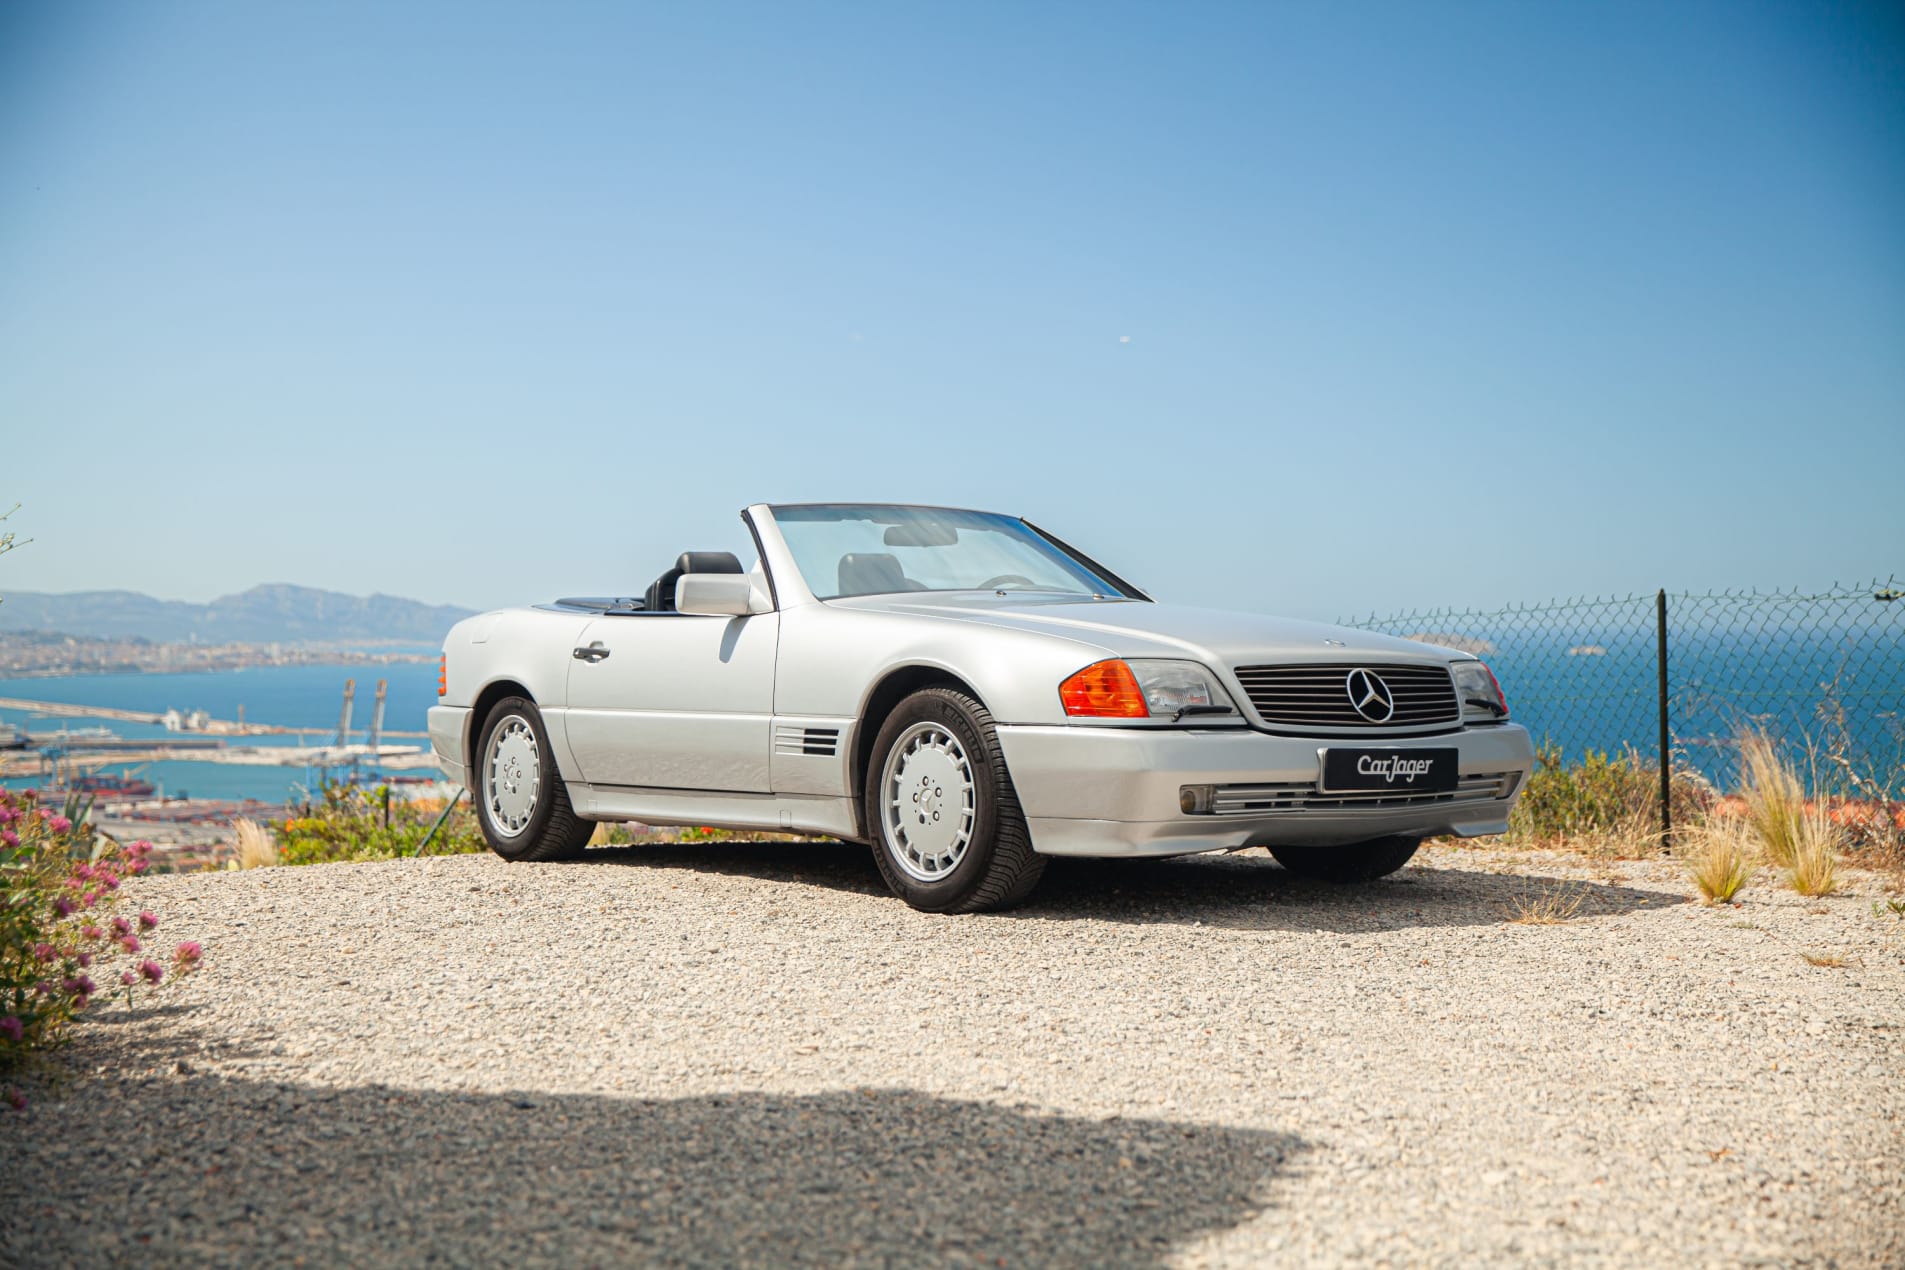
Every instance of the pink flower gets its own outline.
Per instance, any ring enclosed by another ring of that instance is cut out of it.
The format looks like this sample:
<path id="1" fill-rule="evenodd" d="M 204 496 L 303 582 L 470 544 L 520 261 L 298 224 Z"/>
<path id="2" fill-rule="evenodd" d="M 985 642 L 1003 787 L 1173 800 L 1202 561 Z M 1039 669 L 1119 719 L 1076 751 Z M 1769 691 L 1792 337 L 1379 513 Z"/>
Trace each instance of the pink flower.
<path id="1" fill-rule="evenodd" d="M 58 916 L 62 918 L 70 917 L 74 911 L 74 907 L 71 901 L 62 896 L 56 899 L 53 906 Z"/>
<path id="2" fill-rule="evenodd" d="M 131 933 L 132 927 L 130 922 L 122 917 L 114 916 L 111 921 L 115 935 L 122 937 Z"/>
<path id="3" fill-rule="evenodd" d="M 120 880 L 118 876 L 107 870 L 101 870 L 99 880 L 106 890 L 117 890 Z"/>
<path id="4" fill-rule="evenodd" d="M 141 911 L 138 920 L 141 929 L 148 931 L 156 928 L 158 924 L 158 917 L 149 911 Z"/>
<path id="5" fill-rule="evenodd" d="M 0 1018 L 0 1035 L 3 1035 L 16 1044 L 22 1040 L 24 1032 L 24 1026 L 19 1018 L 9 1015 Z"/>
<path id="6" fill-rule="evenodd" d="M 72 821 L 63 815 L 55 814 L 48 817 L 48 826 L 53 832 L 64 833 L 72 828 Z"/>
<path id="7" fill-rule="evenodd" d="M 131 971 L 123 971 L 120 976 L 120 981 L 123 985 L 130 986 L 137 982 L 137 976 Z"/>
<path id="8" fill-rule="evenodd" d="M 56 950 L 53 945 L 42 942 L 36 944 L 33 951 L 36 959 L 41 962 L 49 962 L 55 958 Z"/>
<path id="9" fill-rule="evenodd" d="M 19 818 L 20 813 L 10 805 L 10 802 L 0 802 L 0 825 L 11 824 Z"/>
<path id="10" fill-rule="evenodd" d="M 75 960 L 82 969 L 89 968 L 93 961 L 93 954 L 84 951 L 77 953 Z"/>
<path id="11" fill-rule="evenodd" d="M 104 932 L 97 924 L 89 923 L 81 927 L 81 934 L 84 939 L 96 941 L 104 938 Z"/>
<path id="12" fill-rule="evenodd" d="M 17 848 L 20 844 L 20 840 L 17 834 L 11 829 L 0 829 L 0 842 L 9 848 Z"/>
<path id="13" fill-rule="evenodd" d="M 65 980 L 63 986 L 68 994 L 77 998 L 82 1005 L 96 990 L 96 985 L 90 977 L 82 974 Z"/>
<path id="14" fill-rule="evenodd" d="M 164 975 L 164 968 L 158 962 L 148 959 L 141 963 L 140 972 L 150 983 L 156 985 L 161 981 Z"/>
<path id="15" fill-rule="evenodd" d="M 174 954 L 175 960 L 181 972 L 195 967 L 200 961 L 202 957 L 202 947 L 197 941 L 183 941 L 177 947 Z"/>
<path id="16" fill-rule="evenodd" d="M 135 954 L 141 951 L 141 944 L 136 936 L 127 935 L 120 938 L 117 942 L 125 952 Z"/>

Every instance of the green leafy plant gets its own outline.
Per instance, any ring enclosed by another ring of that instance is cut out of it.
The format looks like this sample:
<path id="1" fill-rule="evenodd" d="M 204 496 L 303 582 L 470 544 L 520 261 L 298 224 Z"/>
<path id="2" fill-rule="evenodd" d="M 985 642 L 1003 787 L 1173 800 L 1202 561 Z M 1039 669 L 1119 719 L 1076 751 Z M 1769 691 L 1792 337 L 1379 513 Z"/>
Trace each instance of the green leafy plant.
<path id="1" fill-rule="evenodd" d="M 444 808 L 440 801 L 408 801 L 391 798 L 388 786 L 361 787 L 327 780 L 320 787 L 318 799 L 268 826 L 277 843 L 277 863 L 288 865 L 387 859 L 413 856 Z M 431 854 L 475 853 L 488 848 L 467 801 L 456 804 L 428 844 Z"/>
<path id="2" fill-rule="evenodd" d="M 1523 845 L 1581 847 L 1600 854 L 1633 855 L 1653 848 L 1660 840 L 1659 807 L 1659 769 L 1644 762 L 1632 748 L 1617 754 L 1590 748 L 1577 763 L 1567 763 L 1559 746 L 1546 742 L 1539 747 L 1533 771 L 1511 817 L 1510 838 Z M 1691 822 L 1712 801 L 1713 793 L 1695 774 L 1674 770 L 1670 792 L 1675 822 Z"/>

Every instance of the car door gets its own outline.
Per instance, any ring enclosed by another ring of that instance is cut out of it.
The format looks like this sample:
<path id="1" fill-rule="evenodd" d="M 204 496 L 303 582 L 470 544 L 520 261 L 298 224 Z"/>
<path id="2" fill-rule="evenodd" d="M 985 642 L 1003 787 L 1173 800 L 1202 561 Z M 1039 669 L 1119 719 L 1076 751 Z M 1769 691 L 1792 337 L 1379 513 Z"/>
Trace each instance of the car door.
<path id="1" fill-rule="evenodd" d="M 584 780 L 591 784 L 668 789 L 768 793 L 778 612 L 739 617 L 639 612 L 604 616 L 590 623 L 580 637 L 569 668 L 566 717 L 567 743 Z"/>

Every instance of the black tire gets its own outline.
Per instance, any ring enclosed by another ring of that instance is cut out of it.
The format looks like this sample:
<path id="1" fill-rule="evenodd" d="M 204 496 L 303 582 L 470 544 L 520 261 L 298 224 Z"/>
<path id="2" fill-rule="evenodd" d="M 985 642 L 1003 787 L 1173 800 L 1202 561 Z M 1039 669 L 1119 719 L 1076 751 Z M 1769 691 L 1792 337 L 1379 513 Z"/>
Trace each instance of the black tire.
<path id="1" fill-rule="evenodd" d="M 1365 883 L 1393 873 L 1403 867 L 1414 855 L 1420 844 L 1419 838 L 1392 836 L 1361 843 L 1330 847 L 1273 846 L 1269 849 L 1274 858 L 1287 870 L 1301 877 L 1337 883 Z"/>
<path id="2" fill-rule="evenodd" d="M 572 859 L 579 855 L 592 835 L 595 823 L 576 816 L 556 764 L 547 734 L 535 704 L 524 697 L 508 697 L 496 703 L 482 725 L 470 770 L 471 796 L 480 827 L 491 849 L 505 860 L 542 862 Z M 519 724 L 525 725 L 534 739 L 536 762 L 534 803 L 525 822 L 513 830 L 498 819 L 507 813 L 497 806 L 500 790 L 492 790 L 489 758 L 497 733 Z"/>
<path id="3" fill-rule="evenodd" d="M 952 688 L 927 688 L 903 699 L 887 718 L 872 746 L 862 793 L 866 830 L 879 869 L 891 889 L 914 909 L 937 913 L 969 913 L 1000 910 L 1021 902 L 1035 887 L 1046 861 L 1033 851 L 1023 814 L 1000 750 L 993 722 L 983 704 Z M 919 725 L 938 725 L 957 741 L 971 768 L 973 801 L 971 830 L 962 854 L 941 878 L 921 879 L 900 863 L 905 850 L 891 838 L 883 808 L 888 760 L 896 745 Z"/>

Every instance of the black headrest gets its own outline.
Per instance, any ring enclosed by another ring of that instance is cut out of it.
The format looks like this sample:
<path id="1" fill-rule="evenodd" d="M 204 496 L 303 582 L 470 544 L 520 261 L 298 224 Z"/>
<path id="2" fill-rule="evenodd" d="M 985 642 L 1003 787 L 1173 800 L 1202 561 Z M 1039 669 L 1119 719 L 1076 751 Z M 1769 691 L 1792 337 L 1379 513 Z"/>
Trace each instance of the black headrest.
<path id="1" fill-rule="evenodd" d="M 847 553 L 840 559 L 838 567 L 838 587 L 841 594 L 846 596 L 902 592 L 915 589 L 906 578 L 897 557 L 888 553 Z"/>
<path id="2" fill-rule="evenodd" d="M 691 573 L 702 574 L 740 574 L 744 571 L 737 557 L 732 552 L 718 551 L 689 551 L 681 554 L 676 563 L 676 572 L 683 574 Z"/>

